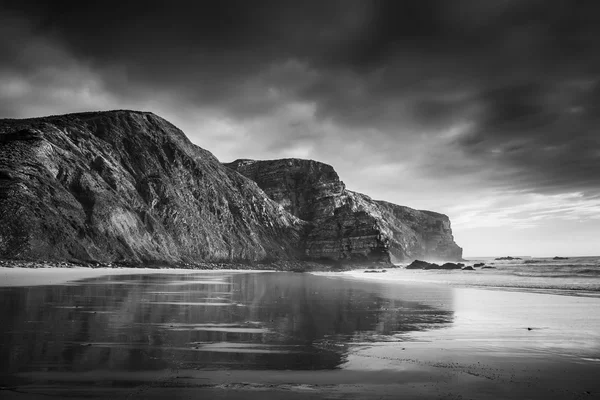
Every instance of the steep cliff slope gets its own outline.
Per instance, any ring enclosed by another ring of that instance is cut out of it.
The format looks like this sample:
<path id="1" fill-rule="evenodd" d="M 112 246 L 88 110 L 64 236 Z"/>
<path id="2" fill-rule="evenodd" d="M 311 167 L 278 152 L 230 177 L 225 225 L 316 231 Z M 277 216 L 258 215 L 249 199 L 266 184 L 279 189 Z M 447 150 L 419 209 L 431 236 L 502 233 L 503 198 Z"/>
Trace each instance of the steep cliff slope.
<path id="1" fill-rule="evenodd" d="M 446 216 L 372 200 L 367 196 L 347 190 L 332 167 L 315 161 L 291 159 L 268 161 L 239 160 L 224 167 L 211 153 L 192 144 L 181 131 L 165 120 L 150 113 L 127 111 L 110 111 L 18 120 L 0 120 L 0 257 L 16 257 L 40 260 L 58 260 L 158 262 L 246 262 L 276 260 L 393 261 L 412 259 L 460 259 L 462 250 L 453 241 L 450 222 Z"/>
<path id="2" fill-rule="evenodd" d="M 430 211 L 418 210 L 382 201 L 376 201 L 384 222 L 391 233 L 393 240 L 390 241 L 390 253 L 398 260 L 426 259 L 431 260 L 462 260 L 462 249 L 454 241 L 450 220 L 446 215 Z"/>
<path id="3" fill-rule="evenodd" d="M 269 259 L 294 259 L 298 257 L 305 223 L 268 198 L 256 183 L 221 165 L 212 154 L 192 144 L 178 128 L 151 113 L 124 111 L 86 113 L 22 120 L 0 120 L 0 257 L 15 257 L 56 260 L 139 261 L 177 262 L 182 261 L 250 261 Z"/>
<path id="4" fill-rule="evenodd" d="M 428 211 L 421 211 L 381 201 L 375 201 L 365 195 L 347 190 L 332 167 L 313 160 L 283 159 L 266 161 L 238 160 L 226 165 L 252 179 L 273 199 L 294 215 L 309 222 L 310 226 L 304 244 L 306 256 L 313 259 L 391 261 L 404 261 L 418 258 L 434 260 L 457 260 L 462 258 L 462 250 L 454 241 L 448 216 Z"/>
<path id="5" fill-rule="evenodd" d="M 239 172 L 256 182 L 267 195 L 285 208 L 285 210 L 303 220 L 310 221 L 318 221 L 333 215 L 334 211 L 343 204 L 342 198 L 345 193 L 345 186 L 332 166 L 311 160 L 295 159 L 283 159 L 268 161 L 238 160 L 225 165 Z"/>

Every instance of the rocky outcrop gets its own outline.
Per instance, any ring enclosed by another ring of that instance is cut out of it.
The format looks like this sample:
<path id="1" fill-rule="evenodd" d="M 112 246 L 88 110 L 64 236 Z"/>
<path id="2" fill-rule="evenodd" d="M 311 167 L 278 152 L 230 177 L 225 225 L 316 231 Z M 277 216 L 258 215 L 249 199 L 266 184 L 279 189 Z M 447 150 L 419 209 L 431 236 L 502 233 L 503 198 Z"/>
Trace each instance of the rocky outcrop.
<path id="1" fill-rule="evenodd" d="M 453 270 L 470 268 L 472 271 L 473 267 L 467 267 L 462 263 L 454 263 L 448 262 L 441 265 L 420 260 L 416 260 L 411 263 L 404 268 L 408 269 L 412 269 L 433 270 L 431 269 L 440 270 Z"/>
<path id="2" fill-rule="evenodd" d="M 123 111 L 87 113 L 22 120 L 1 120 L 0 126 L 0 256 L 55 260 L 75 260 L 160 262 L 207 261 L 247 262 L 269 259 L 293 259 L 301 256 L 301 239 L 305 223 L 287 212 L 271 199 L 252 181 L 221 165 L 211 153 L 192 144 L 181 131 L 167 121 L 150 113 Z"/>
<path id="3" fill-rule="evenodd" d="M 320 221 L 330 216 L 340 207 L 344 204 L 343 198 L 345 193 L 345 186 L 334 169 L 329 165 L 311 160 L 293 159 L 284 159 L 268 161 L 258 161 L 243 159 L 225 165 L 239 172 L 257 183 L 260 188 L 272 199 L 284 207 L 284 209 L 299 218 L 306 221 Z"/>
<path id="4" fill-rule="evenodd" d="M 309 228 L 304 242 L 305 256 L 311 259 L 358 261 L 386 261 L 399 262 L 421 258 L 439 260 L 461 260 L 463 250 L 454 242 L 449 217 L 435 212 L 417 210 L 382 201 L 376 201 L 365 195 L 347 190 L 332 166 L 311 160 L 290 159 L 259 161 L 245 159 L 235 161 L 225 165 L 256 181 L 260 188 L 292 214 L 308 222 Z"/>
<path id="5" fill-rule="evenodd" d="M 430 211 L 418 210 L 382 201 L 377 201 L 383 219 L 388 227 L 392 237 L 390 241 L 390 253 L 397 261 L 403 261 L 416 259 L 441 260 L 462 260 L 462 249 L 454 241 L 450 220 L 446 215 Z"/>
<path id="6" fill-rule="evenodd" d="M 315 161 L 291 159 L 268 161 L 239 160 L 224 166 L 209 152 L 191 143 L 179 129 L 152 113 L 128 111 L 110 111 L 18 120 L 0 120 L 0 257 L 36 260 L 133 263 L 245 263 L 249 262 L 311 260 L 351 263 L 403 261 L 418 258 L 452 260 L 460 259 L 462 251 L 453 241 L 449 218 L 444 215 L 372 200 L 369 196 L 347 190 L 332 167 Z"/>

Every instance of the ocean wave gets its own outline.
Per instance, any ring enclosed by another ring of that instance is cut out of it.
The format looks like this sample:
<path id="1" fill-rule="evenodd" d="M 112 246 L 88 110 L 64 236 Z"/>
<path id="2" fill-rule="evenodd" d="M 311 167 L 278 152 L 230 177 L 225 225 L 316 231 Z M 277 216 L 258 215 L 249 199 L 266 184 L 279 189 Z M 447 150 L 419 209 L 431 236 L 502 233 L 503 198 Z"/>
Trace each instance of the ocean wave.
<path id="1" fill-rule="evenodd" d="M 497 270 L 499 274 L 511 275 L 515 276 L 524 277 L 557 278 L 595 278 L 600 277 L 600 265 L 593 263 L 589 263 L 572 264 L 574 263 L 564 264 L 555 264 L 543 263 L 512 265 L 498 265 Z"/>
<path id="2" fill-rule="evenodd" d="M 600 275 L 600 267 L 596 266 L 598 267 L 594 269 L 583 269 L 579 271 L 578 272 L 578 273 L 587 274 L 593 274 Z"/>
<path id="3" fill-rule="evenodd" d="M 543 278 L 555 279 L 560 278 L 577 278 L 596 277 L 600 276 L 600 274 L 596 273 L 586 275 L 581 273 L 575 274 L 561 274 L 557 273 L 553 274 L 539 274 L 519 273 L 514 273 L 510 275 L 522 277 Z"/>

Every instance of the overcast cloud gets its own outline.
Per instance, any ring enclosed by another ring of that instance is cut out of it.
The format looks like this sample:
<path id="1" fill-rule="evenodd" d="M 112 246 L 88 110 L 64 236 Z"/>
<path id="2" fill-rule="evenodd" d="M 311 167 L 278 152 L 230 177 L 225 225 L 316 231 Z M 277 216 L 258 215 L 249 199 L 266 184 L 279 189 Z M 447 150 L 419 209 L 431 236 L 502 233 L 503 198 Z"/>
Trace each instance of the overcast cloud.
<path id="1" fill-rule="evenodd" d="M 600 133 L 600 54 L 596 49 L 600 38 L 599 5 L 594 1 L 478 0 L 436 1 L 297 1 L 91 2 L 67 1 L 41 2 L 3 0 L 0 15 L 0 117 L 26 117 L 82 111 L 126 108 L 151 111 L 178 125 L 195 143 L 215 154 L 222 162 L 242 158 L 306 157 L 332 164 L 350 189 L 393 202 L 448 213 L 454 223 L 455 236 L 467 255 L 493 255 L 519 251 L 534 254 L 594 254 L 600 231 Z M 578 231 L 591 233 L 575 247 L 566 239 Z M 532 240 L 523 246 L 523 237 L 546 237 L 545 242 Z M 524 236 L 510 235 L 516 230 L 530 232 Z"/>

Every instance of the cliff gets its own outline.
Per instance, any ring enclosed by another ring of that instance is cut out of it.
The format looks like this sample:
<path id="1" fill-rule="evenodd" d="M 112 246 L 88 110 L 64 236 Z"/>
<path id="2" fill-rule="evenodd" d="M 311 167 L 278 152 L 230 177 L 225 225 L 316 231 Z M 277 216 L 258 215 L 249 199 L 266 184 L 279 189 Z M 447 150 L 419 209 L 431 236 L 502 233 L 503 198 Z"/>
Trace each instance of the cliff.
<path id="1" fill-rule="evenodd" d="M 224 166 L 211 153 L 191 143 L 181 131 L 165 120 L 151 113 L 127 111 L 110 111 L 18 120 L 0 120 L 0 257 L 56 261 L 80 261 L 156 263 L 209 262 L 241 263 L 278 260 L 377 261 L 402 261 L 410 259 L 459 259 L 462 251 L 453 241 L 449 220 L 446 216 L 372 200 L 367 196 L 349 191 L 331 166 L 314 161 L 290 159 L 271 161 L 239 160 Z"/>
<path id="2" fill-rule="evenodd" d="M 150 113 L 123 111 L 77 114 L 22 120 L 0 120 L 0 256 L 55 260 L 158 262 L 213 261 L 245 262 L 269 259 L 294 259 L 299 256 L 300 240 L 305 223 L 287 212 L 271 199 L 252 181 L 222 166 L 212 154 L 192 144 L 181 131 L 167 121 Z"/>
<path id="3" fill-rule="evenodd" d="M 454 242 L 449 218 L 445 215 L 429 211 L 422 211 L 382 201 L 375 201 L 365 195 L 347 190 L 344 184 L 330 165 L 310 160 L 290 159 L 258 161 L 244 159 L 224 164 L 253 180 L 269 197 L 279 203 L 291 214 L 308 222 L 308 228 L 304 243 L 304 256 L 313 259 L 360 261 L 389 261 L 396 262 L 416 259 L 445 260 L 461 260 L 463 250 Z"/>

